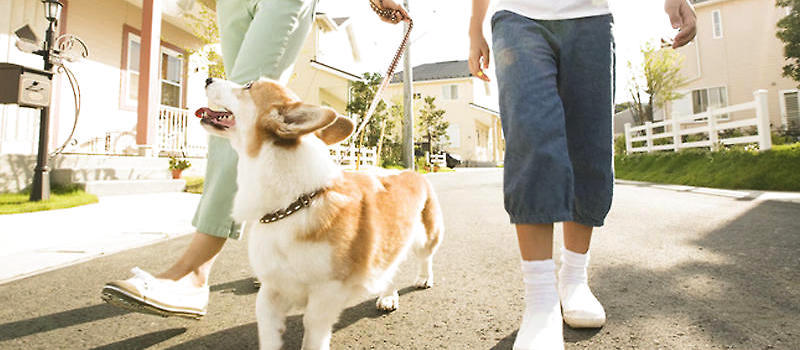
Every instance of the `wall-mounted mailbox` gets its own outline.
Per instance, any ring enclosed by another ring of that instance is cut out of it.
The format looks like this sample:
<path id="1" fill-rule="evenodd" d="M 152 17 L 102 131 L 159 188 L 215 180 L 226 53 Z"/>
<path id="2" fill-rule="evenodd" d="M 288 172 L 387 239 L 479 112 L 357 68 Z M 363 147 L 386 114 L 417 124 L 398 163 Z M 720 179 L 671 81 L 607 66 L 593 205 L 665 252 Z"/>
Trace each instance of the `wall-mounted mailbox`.
<path id="1" fill-rule="evenodd" d="M 0 104 L 17 104 L 22 107 L 40 108 L 45 107 L 49 107 L 52 88 L 52 73 L 41 70 L 8 63 L 0 63 Z"/>

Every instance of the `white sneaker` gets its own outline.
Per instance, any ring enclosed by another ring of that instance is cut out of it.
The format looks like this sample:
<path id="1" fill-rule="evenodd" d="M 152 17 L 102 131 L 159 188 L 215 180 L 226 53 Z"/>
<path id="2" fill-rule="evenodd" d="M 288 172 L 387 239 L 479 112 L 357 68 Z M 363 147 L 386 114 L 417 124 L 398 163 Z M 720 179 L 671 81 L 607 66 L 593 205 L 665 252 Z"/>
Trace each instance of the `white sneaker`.
<path id="1" fill-rule="evenodd" d="M 562 316 L 557 302 L 554 307 L 548 312 L 533 312 L 527 308 L 523 317 L 522 323 L 516 337 L 513 347 L 514 350 L 564 350 L 563 329 Z"/>
<path id="2" fill-rule="evenodd" d="M 605 323 L 606 319 L 606 315 L 603 307 L 593 294 L 590 289 L 587 283 L 582 283 L 572 284 L 559 282 L 559 292 L 564 320 L 571 328 L 601 328 Z"/>
<path id="3" fill-rule="evenodd" d="M 135 276 L 126 280 L 119 280 L 107 283 L 102 289 L 102 299 L 113 305 L 137 312 L 159 315 L 164 317 L 175 316 L 198 319 L 206 314 L 209 295 L 209 286 L 195 287 L 187 283 L 169 280 L 159 279 L 135 266 L 131 271 Z"/>

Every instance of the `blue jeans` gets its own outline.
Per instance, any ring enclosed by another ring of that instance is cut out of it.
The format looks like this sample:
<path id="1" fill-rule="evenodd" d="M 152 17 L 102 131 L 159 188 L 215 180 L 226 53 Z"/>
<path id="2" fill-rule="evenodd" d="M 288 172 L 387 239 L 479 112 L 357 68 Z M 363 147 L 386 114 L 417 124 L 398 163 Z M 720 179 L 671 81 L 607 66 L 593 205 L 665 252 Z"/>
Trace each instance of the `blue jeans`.
<path id="1" fill-rule="evenodd" d="M 499 90 L 499 107 L 506 144 L 504 172 L 504 189 L 505 207 L 513 224 L 530 224 L 572 221 L 589 226 L 602 226 L 610 208 L 613 190 L 612 127 L 614 83 L 614 43 L 612 31 L 613 17 L 608 15 L 553 21 L 536 20 L 508 11 L 498 11 L 492 18 L 493 46 Z"/>

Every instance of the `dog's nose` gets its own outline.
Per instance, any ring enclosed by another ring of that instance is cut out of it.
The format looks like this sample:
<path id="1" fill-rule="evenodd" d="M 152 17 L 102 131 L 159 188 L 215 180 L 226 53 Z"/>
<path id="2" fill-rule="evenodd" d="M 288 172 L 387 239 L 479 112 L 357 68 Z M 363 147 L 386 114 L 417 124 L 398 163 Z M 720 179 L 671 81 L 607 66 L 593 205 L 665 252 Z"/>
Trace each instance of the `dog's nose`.
<path id="1" fill-rule="evenodd" d="M 211 84 L 213 83 L 214 79 L 209 77 L 205 81 L 205 87 L 207 87 Z"/>

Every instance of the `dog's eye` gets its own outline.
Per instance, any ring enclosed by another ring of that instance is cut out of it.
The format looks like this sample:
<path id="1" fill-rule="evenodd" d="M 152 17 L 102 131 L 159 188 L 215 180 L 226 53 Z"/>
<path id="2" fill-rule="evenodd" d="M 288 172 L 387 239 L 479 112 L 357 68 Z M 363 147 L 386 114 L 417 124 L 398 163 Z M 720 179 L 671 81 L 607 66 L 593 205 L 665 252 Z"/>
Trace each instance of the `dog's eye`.
<path id="1" fill-rule="evenodd" d="M 250 81 L 252 82 L 247 83 L 243 88 L 245 90 L 249 90 L 252 86 L 254 82 Z"/>

